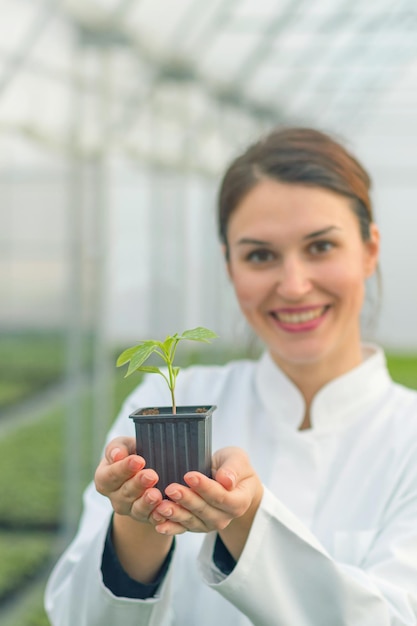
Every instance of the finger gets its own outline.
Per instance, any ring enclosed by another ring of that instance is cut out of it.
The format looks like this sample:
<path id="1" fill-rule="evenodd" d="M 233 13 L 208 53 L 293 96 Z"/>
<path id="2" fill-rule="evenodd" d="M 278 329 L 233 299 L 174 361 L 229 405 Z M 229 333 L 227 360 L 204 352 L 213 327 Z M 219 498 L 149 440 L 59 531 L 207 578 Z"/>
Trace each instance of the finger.
<path id="1" fill-rule="evenodd" d="M 188 531 L 181 524 L 168 520 L 156 525 L 154 530 L 160 534 L 172 536 L 182 534 Z"/>
<path id="2" fill-rule="evenodd" d="M 136 442 L 135 438 L 131 437 L 119 437 L 114 439 L 106 446 L 105 453 L 105 457 L 109 464 L 123 459 L 132 454 L 136 454 Z"/>
<path id="3" fill-rule="evenodd" d="M 202 480 L 199 489 L 199 493 L 182 485 L 173 484 L 167 487 L 166 492 L 171 501 L 164 500 L 154 511 L 154 516 L 159 515 L 179 523 L 192 532 L 206 532 L 210 530 L 223 528 L 230 522 L 231 516 L 230 512 L 235 508 L 225 501 L 225 497 L 230 500 L 230 496 L 220 485 L 200 474 Z"/>
<path id="4" fill-rule="evenodd" d="M 230 514 L 235 512 L 235 504 L 236 494 L 224 488 L 222 484 L 198 472 L 188 472 L 183 478 L 191 490 L 185 492 L 183 500 L 181 502 L 182 506 L 191 507 L 195 515 L 207 515 L 204 505 L 208 505 L 209 509 L 215 509 L 214 514 L 218 511 L 225 513 Z M 201 505 L 197 500 L 190 500 L 190 493 L 198 495 L 201 501 Z"/>
<path id="5" fill-rule="evenodd" d="M 228 490 L 233 489 L 242 481 L 250 476 L 253 472 L 249 459 L 245 451 L 236 447 L 228 447 L 220 450 L 213 455 L 213 478 Z"/>
<path id="6" fill-rule="evenodd" d="M 224 487 L 219 481 L 211 479 L 195 470 L 184 475 L 184 480 L 190 489 L 191 493 L 197 494 L 207 503 L 211 506 L 222 508 L 229 494 Z M 185 492 L 184 496 L 188 496 L 188 492 Z"/>
<path id="7" fill-rule="evenodd" d="M 116 462 L 109 465 L 106 459 L 104 458 L 99 465 L 95 474 L 95 482 L 97 490 L 105 495 L 117 491 L 128 480 L 143 469 L 145 465 L 145 461 L 143 458 L 136 455 L 131 455 L 124 459 Z"/>
<path id="8" fill-rule="evenodd" d="M 237 478 L 233 470 L 229 467 L 220 467 L 215 473 L 214 479 L 219 483 L 226 489 L 229 491 L 235 488 L 237 483 Z"/>
<path id="9" fill-rule="evenodd" d="M 154 470 L 143 470 L 122 484 L 119 490 L 115 491 L 109 495 L 114 510 L 121 515 L 130 515 L 139 521 L 149 521 L 149 517 L 153 509 L 162 499 L 162 495 L 160 491 L 154 487 L 158 480 L 158 476 Z"/>
<path id="10" fill-rule="evenodd" d="M 181 527 L 183 533 L 186 530 L 194 532 L 207 532 L 209 528 L 205 525 L 204 521 L 197 517 L 190 511 L 172 502 L 164 500 L 152 511 L 151 520 L 159 530 L 164 529 L 170 532 L 174 529 L 177 535 Z M 168 522 L 169 522 L 175 526 L 163 525 Z"/>
<path id="11" fill-rule="evenodd" d="M 231 496 L 238 496 L 235 500 L 238 507 L 235 511 L 239 517 L 238 509 L 241 515 L 249 508 L 256 512 L 263 495 L 263 487 L 259 478 L 252 467 L 248 456 L 244 450 L 234 447 L 229 447 L 216 452 L 213 458 L 213 464 L 215 468 L 215 480 L 224 486 L 229 492 Z"/>
<path id="12" fill-rule="evenodd" d="M 144 491 L 141 497 L 136 499 L 132 502 L 130 512 L 131 516 L 139 521 L 149 521 L 153 523 L 151 515 L 155 508 L 162 500 L 162 494 L 157 488 L 149 488 Z"/>
<path id="13" fill-rule="evenodd" d="M 190 509 L 198 517 L 203 516 L 209 525 L 213 525 L 218 528 L 224 527 L 224 523 L 232 518 L 241 516 L 247 507 L 246 502 L 247 498 L 244 495 L 245 488 L 244 487 L 245 481 L 241 481 L 235 488 L 229 489 L 224 487 L 219 481 L 211 479 L 204 475 L 197 472 L 189 472 L 184 477 L 186 483 L 191 487 L 191 491 L 200 496 L 202 500 L 208 507 L 205 509 L 194 502 L 186 503 L 185 499 L 180 503 Z"/>
<path id="14" fill-rule="evenodd" d="M 153 469 L 144 469 L 133 476 L 122 484 L 118 491 L 117 496 L 127 501 L 132 502 L 138 498 L 142 497 L 145 491 L 155 486 L 159 479 L 158 475 Z"/>

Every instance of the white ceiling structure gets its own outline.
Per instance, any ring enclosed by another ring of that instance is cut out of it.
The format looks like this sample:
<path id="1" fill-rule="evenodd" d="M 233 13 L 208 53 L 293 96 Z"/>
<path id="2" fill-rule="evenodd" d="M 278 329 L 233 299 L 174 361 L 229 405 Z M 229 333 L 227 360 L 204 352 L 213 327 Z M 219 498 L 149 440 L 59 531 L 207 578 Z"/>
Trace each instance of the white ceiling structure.
<path id="1" fill-rule="evenodd" d="M 217 172 L 237 144 L 264 127 L 279 122 L 309 123 L 344 132 L 344 136 L 361 133 L 377 111 L 401 116 L 415 113 L 417 85 L 417 5 L 415 0 L 215 0 L 205 3 L 195 0 L 2 0 L 0 30 L 0 138 L 12 133 L 62 152 L 76 149 L 87 155 L 104 149 L 125 154 L 130 158 L 148 158 L 173 166 L 181 165 L 191 141 L 193 168 Z"/>

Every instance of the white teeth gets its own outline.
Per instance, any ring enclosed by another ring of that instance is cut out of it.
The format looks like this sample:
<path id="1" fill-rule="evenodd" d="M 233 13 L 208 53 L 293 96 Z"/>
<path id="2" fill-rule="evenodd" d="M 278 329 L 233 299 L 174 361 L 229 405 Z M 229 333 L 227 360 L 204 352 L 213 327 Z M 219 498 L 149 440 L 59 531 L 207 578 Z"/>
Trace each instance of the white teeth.
<path id="1" fill-rule="evenodd" d="M 276 313 L 276 318 L 285 323 L 292 324 L 297 324 L 307 322 L 312 320 L 320 316 L 324 311 L 324 307 L 321 307 L 307 311 L 296 313 Z"/>

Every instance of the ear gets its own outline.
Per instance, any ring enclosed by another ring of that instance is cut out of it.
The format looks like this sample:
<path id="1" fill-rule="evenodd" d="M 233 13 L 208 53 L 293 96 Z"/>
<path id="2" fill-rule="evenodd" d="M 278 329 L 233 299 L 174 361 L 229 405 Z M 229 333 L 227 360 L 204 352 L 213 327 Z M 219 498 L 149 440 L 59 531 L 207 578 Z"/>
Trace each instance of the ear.
<path id="1" fill-rule="evenodd" d="M 373 221 L 370 225 L 370 237 L 365 243 L 364 269 L 366 277 L 369 278 L 375 271 L 377 267 L 378 263 L 380 248 L 380 233 L 377 225 Z"/>
<path id="2" fill-rule="evenodd" d="M 224 244 L 222 244 L 221 247 L 222 253 L 225 261 L 226 269 L 229 279 L 232 279 L 230 263 L 229 257 L 228 259 L 227 246 Z"/>

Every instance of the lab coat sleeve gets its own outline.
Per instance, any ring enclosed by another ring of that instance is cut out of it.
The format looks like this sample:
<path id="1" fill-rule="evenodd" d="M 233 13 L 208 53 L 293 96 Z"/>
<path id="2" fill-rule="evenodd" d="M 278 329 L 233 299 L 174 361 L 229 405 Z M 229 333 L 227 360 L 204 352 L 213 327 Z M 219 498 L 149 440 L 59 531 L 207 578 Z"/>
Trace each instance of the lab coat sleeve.
<path id="1" fill-rule="evenodd" d="M 303 626 L 417 626 L 417 500 L 403 503 L 407 511 L 402 510 L 373 541 L 373 547 L 369 547 L 363 568 L 336 561 L 324 548 L 313 534 L 266 488 L 263 498 L 241 557 L 232 573 L 227 577 L 215 567 L 212 558 L 216 536 L 213 532 L 205 538 L 199 557 L 199 564 L 204 581 L 226 598 L 258 626 L 297 624 Z"/>
<path id="2" fill-rule="evenodd" d="M 89 485 L 84 496 L 84 511 L 77 536 L 56 565 L 47 585 L 45 596 L 45 607 L 52 626 L 110 626 L 118 624 L 125 626 L 168 626 L 171 622 L 169 602 L 170 573 L 169 571 L 155 597 L 144 600 L 116 597 L 103 584 L 101 570 L 103 549 L 112 510 L 107 499 L 96 492 L 94 485 Z"/>

